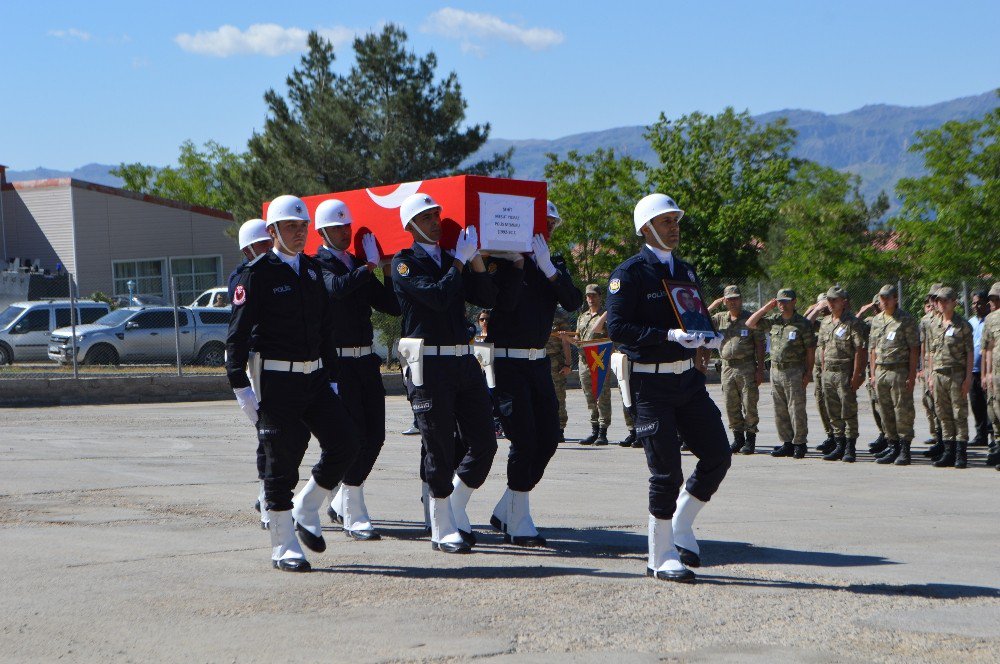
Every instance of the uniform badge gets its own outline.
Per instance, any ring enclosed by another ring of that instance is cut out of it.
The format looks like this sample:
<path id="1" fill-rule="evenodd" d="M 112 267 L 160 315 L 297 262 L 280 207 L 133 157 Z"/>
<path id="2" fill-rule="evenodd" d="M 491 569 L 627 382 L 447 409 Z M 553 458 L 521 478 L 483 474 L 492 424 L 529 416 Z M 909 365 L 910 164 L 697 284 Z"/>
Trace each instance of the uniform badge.
<path id="1" fill-rule="evenodd" d="M 245 303 L 246 299 L 246 294 L 244 286 L 241 284 L 236 286 L 234 293 L 232 302 L 233 306 L 240 306 Z"/>
<path id="2" fill-rule="evenodd" d="M 317 275 L 315 271 L 310 268 L 306 270 L 312 280 L 317 280 Z"/>
<path id="3" fill-rule="evenodd" d="M 400 262 L 397 266 L 397 272 L 400 276 L 404 277 L 408 276 L 410 271 L 408 266 L 406 263 Z"/>
<path id="4" fill-rule="evenodd" d="M 619 292 L 621 285 L 620 279 L 614 277 L 609 283 L 609 292 L 613 294 Z"/>

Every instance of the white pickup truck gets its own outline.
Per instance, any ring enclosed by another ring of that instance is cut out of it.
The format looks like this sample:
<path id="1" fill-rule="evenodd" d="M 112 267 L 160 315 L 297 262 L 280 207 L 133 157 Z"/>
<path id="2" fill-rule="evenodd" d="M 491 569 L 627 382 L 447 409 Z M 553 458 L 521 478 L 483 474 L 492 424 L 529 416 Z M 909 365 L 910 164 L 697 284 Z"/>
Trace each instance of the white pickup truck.
<path id="1" fill-rule="evenodd" d="M 76 330 L 77 356 L 83 364 L 109 364 L 171 362 L 176 360 L 175 314 L 173 308 L 148 306 L 117 309 L 88 325 L 77 325 Z M 226 339 L 230 314 L 229 309 L 213 309 L 180 307 L 178 311 L 181 362 L 218 366 L 224 365 Z M 63 327 L 52 332 L 48 349 L 48 358 L 63 364 L 72 362 L 72 327 Z"/>

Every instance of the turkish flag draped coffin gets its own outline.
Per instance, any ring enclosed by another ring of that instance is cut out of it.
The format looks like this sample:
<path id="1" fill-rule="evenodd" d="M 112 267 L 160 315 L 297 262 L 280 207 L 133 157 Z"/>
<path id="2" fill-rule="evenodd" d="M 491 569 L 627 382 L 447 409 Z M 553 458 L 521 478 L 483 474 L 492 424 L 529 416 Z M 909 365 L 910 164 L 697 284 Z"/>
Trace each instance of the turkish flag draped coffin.
<path id="1" fill-rule="evenodd" d="M 547 187 L 545 182 L 473 176 L 456 176 L 451 177 L 303 197 L 312 220 L 318 205 L 324 200 L 339 199 L 349 207 L 353 219 L 352 230 L 354 254 L 363 257 L 360 237 L 370 231 L 376 236 L 382 257 L 390 257 L 401 249 L 410 247 L 413 242 L 412 236 L 403 230 L 399 209 L 404 199 L 415 193 L 426 193 L 441 207 L 442 231 L 440 246 L 449 249 L 454 248 L 460 229 L 469 226 L 477 227 L 481 248 L 489 250 L 530 252 L 530 239 L 535 232 L 547 235 L 546 212 Z M 322 243 L 312 223 L 305 253 L 313 255 Z"/>

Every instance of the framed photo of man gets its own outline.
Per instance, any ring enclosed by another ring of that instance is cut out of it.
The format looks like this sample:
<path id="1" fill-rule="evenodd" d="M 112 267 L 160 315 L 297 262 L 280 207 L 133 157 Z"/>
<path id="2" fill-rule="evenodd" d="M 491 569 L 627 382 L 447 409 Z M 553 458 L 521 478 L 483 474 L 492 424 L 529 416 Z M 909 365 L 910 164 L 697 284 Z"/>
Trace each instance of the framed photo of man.
<path id="1" fill-rule="evenodd" d="M 672 304 L 683 331 L 690 333 L 700 332 L 713 335 L 718 334 L 715 328 L 703 298 L 697 285 L 689 282 L 679 282 L 664 280 L 663 284 Z"/>

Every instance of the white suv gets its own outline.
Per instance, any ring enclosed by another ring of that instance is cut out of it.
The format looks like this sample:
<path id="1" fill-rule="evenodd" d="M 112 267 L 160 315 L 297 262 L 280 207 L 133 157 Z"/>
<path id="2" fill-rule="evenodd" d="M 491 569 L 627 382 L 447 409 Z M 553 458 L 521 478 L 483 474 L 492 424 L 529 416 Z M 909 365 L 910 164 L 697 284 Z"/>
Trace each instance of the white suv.
<path id="1" fill-rule="evenodd" d="M 70 300 L 49 300 L 45 301 L 26 301 L 13 303 L 0 314 L 0 366 L 17 361 L 46 360 L 48 344 L 51 331 L 71 325 Z M 103 302 L 77 301 L 76 325 L 83 325 L 92 323 L 109 312 L 109 305 Z"/>

